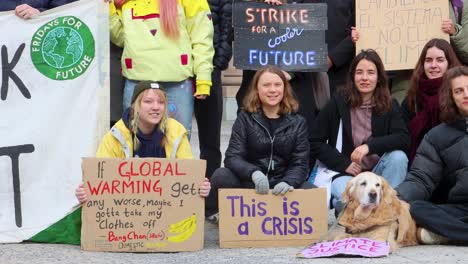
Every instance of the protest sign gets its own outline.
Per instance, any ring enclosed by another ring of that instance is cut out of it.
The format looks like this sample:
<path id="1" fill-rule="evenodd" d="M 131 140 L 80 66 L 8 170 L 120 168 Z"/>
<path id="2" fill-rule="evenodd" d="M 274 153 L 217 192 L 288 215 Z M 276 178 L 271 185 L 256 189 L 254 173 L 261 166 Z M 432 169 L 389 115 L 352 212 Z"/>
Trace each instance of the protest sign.
<path id="1" fill-rule="evenodd" d="M 256 194 L 254 190 L 248 189 L 219 189 L 219 211 L 220 217 L 219 226 L 220 248 L 249 247 L 271 247 L 294 246 L 304 246 L 316 240 L 327 231 L 328 222 L 327 215 L 326 189 L 321 188 L 305 190 L 298 189 L 288 193 L 284 196 L 264 195 Z"/>
<path id="2" fill-rule="evenodd" d="M 83 172 L 84 184 L 89 200 L 83 204 L 81 245 L 84 250 L 101 251 L 149 252 L 160 251 L 166 252 L 199 250 L 203 248 L 204 220 L 204 198 L 200 197 L 198 190 L 199 186 L 204 180 L 206 161 L 202 160 L 162 159 L 123 159 L 83 158 Z"/>
<path id="3" fill-rule="evenodd" d="M 109 43 L 108 4 L 93 0 L 83 0 L 45 11 L 26 20 L 16 16 L 14 11 L 0 12 L 0 31 L 4 33 L 0 43 L 1 68 L 2 80 L 0 91 L 0 211 L 0 243 L 20 242 L 26 240 L 46 242 L 77 243 L 79 236 L 64 240 L 58 238 L 67 236 L 62 233 L 70 229 L 62 220 L 72 212 L 78 203 L 74 195 L 74 189 L 81 180 L 81 157 L 94 155 L 100 139 L 108 129 L 109 119 Z M 38 234 L 42 234 L 40 239 L 36 239 Z"/>
<path id="4" fill-rule="evenodd" d="M 356 25 L 357 29 L 360 33 L 360 38 L 356 45 L 356 52 L 358 53 L 363 49 L 371 48 L 376 50 L 382 59 L 386 70 L 393 70 L 412 69 L 414 68 L 424 46 L 431 38 L 442 38 L 448 40 L 449 36 L 441 31 L 442 20 L 449 17 L 448 2 L 433 0 L 429 1 L 423 0 L 402 1 L 362 0 L 356 0 Z"/>
<path id="5" fill-rule="evenodd" d="M 242 2 L 235 2 L 233 9 L 233 20 L 235 36 L 234 51 L 234 64 L 235 68 L 255 70 L 267 65 L 275 65 L 286 71 L 327 71 L 327 46 L 325 42 L 325 31 L 327 27 L 327 4 L 286 4 L 279 6 L 268 5 L 264 3 Z"/>
<path id="6" fill-rule="evenodd" d="M 364 238 L 348 238 L 346 239 L 339 240 L 328 242 L 323 242 L 312 245 L 300 251 L 297 255 L 298 258 L 313 258 L 326 257 L 338 255 L 365 256 L 363 257 L 377 257 L 388 256 L 390 251 L 390 247 L 388 242 L 377 241 L 371 240 Z"/>

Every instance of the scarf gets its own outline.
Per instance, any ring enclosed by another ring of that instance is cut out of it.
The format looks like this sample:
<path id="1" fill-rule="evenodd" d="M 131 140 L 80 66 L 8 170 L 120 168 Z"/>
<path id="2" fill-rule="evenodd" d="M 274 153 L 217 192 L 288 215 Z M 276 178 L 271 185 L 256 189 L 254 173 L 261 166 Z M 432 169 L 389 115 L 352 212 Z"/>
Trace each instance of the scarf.
<path id="1" fill-rule="evenodd" d="M 156 127 L 151 135 L 144 135 L 139 128 L 136 134 L 139 141 L 140 141 L 140 145 L 138 149 L 134 151 L 134 157 L 139 157 L 144 158 L 148 157 L 155 158 L 166 158 L 165 148 L 161 145 L 164 135 L 160 130 Z M 130 130 L 130 122 L 129 118 L 130 108 L 129 108 L 122 114 L 122 119 L 129 130 Z M 132 139 L 134 136 L 132 133 Z"/>
<path id="2" fill-rule="evenodd" d="M 438 95 L 439 89 L 442 83 L 442 77 L 434 79 L 428 79 L 425 77 L 421 77 L 419 81 L 419 88 L 416 95 L 417 107 L 415 117 L 410 122 L 410 127 L 411 145 L 409 158 L 410 164 L 415 157 L 416 151 L 424 136 L 429 130 L 440 123 L 439 118 L 439 97 Z"/>

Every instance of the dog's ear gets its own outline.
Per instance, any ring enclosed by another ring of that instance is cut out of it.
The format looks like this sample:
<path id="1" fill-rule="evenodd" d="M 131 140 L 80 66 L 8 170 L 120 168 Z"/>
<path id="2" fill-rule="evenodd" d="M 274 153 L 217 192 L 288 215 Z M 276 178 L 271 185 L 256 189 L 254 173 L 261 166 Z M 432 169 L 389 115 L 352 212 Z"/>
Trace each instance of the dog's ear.
<path id="1" fill-rule="evenodd" d="M 342 195 L 342 202 L 344 203 L 348 203 L 352 197 L 352 194 L 355 190 L 355 178 L 352 179 L 347 182 L 347 184 L 345 190 Z"/>
<path id="2" fill-rule="evenodd" d="M 396 200 L 396 192 L 383 177 L 380 176 L 382 184 L 382 189 L 381 187 L 383 200 L 386 204 L 391 205 L 393 202 L 395 198 Z"/>

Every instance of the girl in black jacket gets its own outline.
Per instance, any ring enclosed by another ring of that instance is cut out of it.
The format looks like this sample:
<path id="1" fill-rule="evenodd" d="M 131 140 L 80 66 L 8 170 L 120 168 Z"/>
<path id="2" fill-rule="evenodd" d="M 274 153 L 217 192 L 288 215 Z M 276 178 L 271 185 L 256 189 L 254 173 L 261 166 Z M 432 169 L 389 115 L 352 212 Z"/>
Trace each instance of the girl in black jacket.
<path id="1" fill-rule="evenodd" d="M 270 189 L 273 188 L 272 194 L 283 195 L 295 188 L 313 188 L 311 184 L 305 182 L 308 175 L 309 149 L 306 124 L 304 118 L 296 114 L 298 103 L 293 97 L 292 90 L 284 74 L 278 67 L 268 66 L 257 71 L 254 77 L 244 102 L 245 109 L 240 112 L 233 126 L 230 141 L 225 157 L 225 168 L 220 168 L 215 171 L 211 179 L 213 189 L 208 198 L 206 214 L 209 220 L 216 222 L 218 209 L 218 188 L 254 188 L 258 194 L 268 194 Z"/>
<path id="2" fill-rule="evenodd" d="M 429 131 L 422 141 L 418 149 L 412 166 L 404 182 L 398 186 L 397 191 L 401 199 L 410 202 L 411 207 L 410 211 L 418 226 L 423 227 L 418 230 L 418 237 L 421 244 L 435 244 L 453 241 L 463 242 L 468 245 L 468 68 L 459 66 L 448 70 L 444 77 L 443 83 L 440 89 L 440 106 L 442 123 Z"/>
<path id="3" fill-rule="evenodd" d="M 341 209 L 341 195 L 350 179 L 363 171 L 372 171 L 382 176 L 394 187 L 404 180 L 407 170 L 407 158 L 405 153 L 409 146 L 409 136 L 397 102 L 391 99 L 388 87 L 388 83 L 383 64 L 377 53 L 373 50 L 366 50 L 357 55 L 352 61 L 347 84 L 342 93 L 334 95 L 317 117 L 311 133 L 311 156 L 319 160 L 329 169 L 336 173 L 318 174 L 315 184 L 328 188 L 331 192 L 333 205 L 338 213 Z M 328 179 L 320 179 L 324 176 Z"/>

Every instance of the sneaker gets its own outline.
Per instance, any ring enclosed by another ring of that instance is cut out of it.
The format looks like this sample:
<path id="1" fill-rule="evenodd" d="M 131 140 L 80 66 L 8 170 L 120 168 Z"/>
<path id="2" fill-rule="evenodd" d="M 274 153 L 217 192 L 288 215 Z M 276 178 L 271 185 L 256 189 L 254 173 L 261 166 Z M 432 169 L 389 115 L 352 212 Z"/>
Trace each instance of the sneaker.
<path id="1" fill-rule="evenodd" d="M 219 221 L 219 213 L 216 213 L 212 215 L 207 217 L 206 218 L 207 221 L 213 224 L 218 225 Z"/>
<path id="2" fill-rule="evenodd" d="M 418 228 L 417 231 L 417 235 L 418 241 L 422 244 L 428 245 L 441 244 L 447 243 L 449 240 L 448 238 L 430 231 L 424 228 Z"/>

